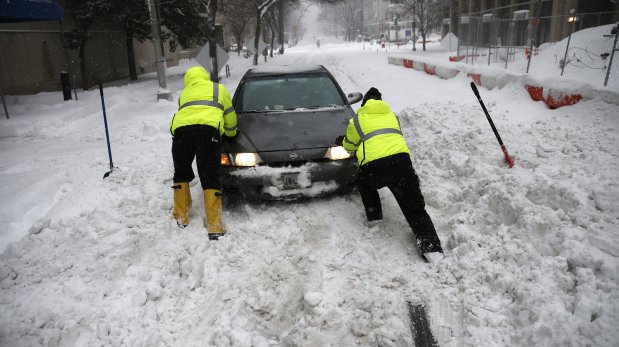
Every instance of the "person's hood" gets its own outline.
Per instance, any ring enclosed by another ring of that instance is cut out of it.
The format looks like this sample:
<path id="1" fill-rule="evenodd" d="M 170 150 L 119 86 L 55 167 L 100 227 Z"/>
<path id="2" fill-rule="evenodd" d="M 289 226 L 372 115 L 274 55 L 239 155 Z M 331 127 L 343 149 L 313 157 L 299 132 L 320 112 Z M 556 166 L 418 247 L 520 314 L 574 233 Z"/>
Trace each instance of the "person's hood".
<path id="1" fill-rule="evenodd" d="M 380 100 L 368 99 L 364 106 L 359 109 L 359 112 L 370 114 L 380 114 L 389 113 L 391 112 L 390 108 L 384 101 Z"/>
<path id="2" fill-rule="evenodd" d="M 210 81 L 210 75 L 203 67 L 199 66 L 195 66 L 188 69 L 184 76 L 184 83 L 186 87 L 194 84 L 200 81 Z"/>

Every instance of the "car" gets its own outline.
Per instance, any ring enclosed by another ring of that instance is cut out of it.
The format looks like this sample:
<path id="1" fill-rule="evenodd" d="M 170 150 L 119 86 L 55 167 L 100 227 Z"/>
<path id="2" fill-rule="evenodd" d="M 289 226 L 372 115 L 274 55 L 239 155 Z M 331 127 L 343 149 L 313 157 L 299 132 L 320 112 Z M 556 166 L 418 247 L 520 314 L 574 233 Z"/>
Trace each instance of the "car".
<path id="1" fill-rule="evenodd" d="M 260 67 L 248 70 L 242 78 L 233 96 L 233 105 L 237 115 L 239 135 L 231 139 L 225 139 L 222 144 L 221 173 L 224 197 L 242 195 L 249 201 L 290 200 L 348 193 L 354 189 L 357 169 L 356 158 L 335 142 L 345 134 L 349 120 L 355 114 L 350 105 L 362 100 L 362 93 L 356 92 L 345 95 L 333 75 L 323 65 L 296 65 L 292 66 Z"/>

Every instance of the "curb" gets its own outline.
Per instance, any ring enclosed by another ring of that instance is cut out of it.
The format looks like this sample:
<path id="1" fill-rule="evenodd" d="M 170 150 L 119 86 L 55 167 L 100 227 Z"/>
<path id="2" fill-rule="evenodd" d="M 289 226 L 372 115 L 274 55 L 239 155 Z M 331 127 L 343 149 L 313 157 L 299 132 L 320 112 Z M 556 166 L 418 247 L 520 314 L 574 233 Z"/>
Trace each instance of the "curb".
<path id="1" fill-rule="evenodd" d="M 555 109 L 566 106 L 574 105 L 583 100 L 583 95 L 554 87 L 547 87 L 531 84 L 525 84 L 525 88 L 533 101 L 544 101 L 550 109 Z M 416 59 L 415 60 L 395 57 L 388 57 L 389 64 L 402 66 L 424 72 L 430 75 L 435 75 L 444 79 L 451 79 L 458 75 L 461 71 L 455 68 L 451 68 L 423 62 Z M 488 89 L 493 89 L 497 87 L 502 88 L 511 80 L 518 77 L 509 75 L 501 76 L 471 72 L 466 72 L 468 77 L 475 82 L 476 85 L 484 87 Z"/>

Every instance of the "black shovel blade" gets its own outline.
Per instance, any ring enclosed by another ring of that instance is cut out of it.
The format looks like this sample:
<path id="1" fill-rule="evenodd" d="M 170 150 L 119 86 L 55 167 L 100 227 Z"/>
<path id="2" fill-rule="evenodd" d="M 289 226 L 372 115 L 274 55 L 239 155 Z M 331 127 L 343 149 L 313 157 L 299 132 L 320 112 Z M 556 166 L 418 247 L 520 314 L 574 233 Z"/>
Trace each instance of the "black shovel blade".
<path id="1" fill-rule="evenodd" d="M 413 337 L 416 346 L 433 347 L 439 347 L 438 343 L 434 337 L 431 330 L 430 325 L 424 305 L 420 304 L 415 304 L 407 300 L 410 322 L 410 327 Z"/>

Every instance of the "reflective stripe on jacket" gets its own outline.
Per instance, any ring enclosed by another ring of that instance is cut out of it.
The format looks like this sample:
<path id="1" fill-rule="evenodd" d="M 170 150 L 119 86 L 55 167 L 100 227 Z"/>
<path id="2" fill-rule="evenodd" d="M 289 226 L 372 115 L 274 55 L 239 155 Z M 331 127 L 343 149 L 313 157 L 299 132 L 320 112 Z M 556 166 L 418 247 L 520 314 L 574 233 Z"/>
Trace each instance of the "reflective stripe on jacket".
<path id="1" fill-rule="evenodd" d="M 359 165 L 363 165 L 375 160 L 399 153 L 411 154 L 402 135 L 398 118 L 383 101 L 370 99 L 365 104 L 349 122 L 346 135 L 343 141 L 343 147 L 349 151 L 356 151 L 356 155 Z"/>
<path id="2" fill-rule="evenodd" d="M 232 105 L 231 97 L 225 86 L 211 81 L 209 73 L 203 67 L 192 67 L 185 72 L 184 81 L 185 87 L 181 93 L 179 100 L 179 108 L 170 123 L 170 131 L 173 136 L 177 128 L 190 125 L 208 125 L 220 130 L 220 134 L 232 137 L 236 135 L 237 131 L 237 117 Z"/>

